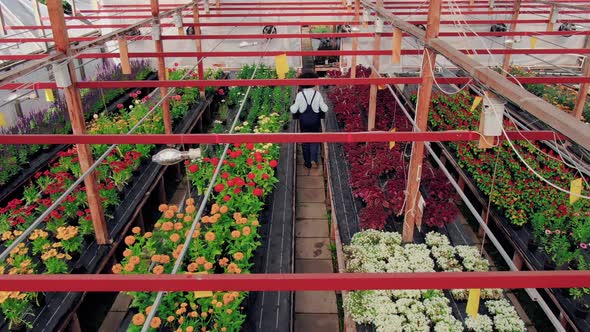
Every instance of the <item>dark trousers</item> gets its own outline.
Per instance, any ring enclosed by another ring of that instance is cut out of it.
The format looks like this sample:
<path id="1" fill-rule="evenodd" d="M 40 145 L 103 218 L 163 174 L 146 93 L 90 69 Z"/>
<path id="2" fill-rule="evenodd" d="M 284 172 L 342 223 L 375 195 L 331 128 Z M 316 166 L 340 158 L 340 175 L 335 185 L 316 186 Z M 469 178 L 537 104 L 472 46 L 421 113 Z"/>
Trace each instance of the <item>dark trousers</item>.
<path id="1" fill-rule="evenodd" d="M 310 110 L 307 110 L 299 116 L 300 130 L 302 132 L 321 132 L 321 121 L 320 114 L 314 112 Z M 302 146 L 305 167 L 310 168 L 312 161 L 317 163 L 319 160 L 319 151 L 320 143 L 303 143 Z"/>

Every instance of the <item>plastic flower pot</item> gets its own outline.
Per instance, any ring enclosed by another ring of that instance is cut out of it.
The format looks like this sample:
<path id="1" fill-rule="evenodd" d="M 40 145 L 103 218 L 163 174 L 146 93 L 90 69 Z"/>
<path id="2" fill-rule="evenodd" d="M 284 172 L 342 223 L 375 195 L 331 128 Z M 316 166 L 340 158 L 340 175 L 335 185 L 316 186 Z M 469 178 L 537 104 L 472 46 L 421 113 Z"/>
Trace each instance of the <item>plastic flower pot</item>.
<path id="1" fill-rule="evenodd" d="M 588 301 L 580 300 L 576 300 L 575 303 L 575 309 L 574 314 L 577 318 L 584 319 L 588 316 L 588 314 L 590 311 L 590 305 L 586 302 Z"/>

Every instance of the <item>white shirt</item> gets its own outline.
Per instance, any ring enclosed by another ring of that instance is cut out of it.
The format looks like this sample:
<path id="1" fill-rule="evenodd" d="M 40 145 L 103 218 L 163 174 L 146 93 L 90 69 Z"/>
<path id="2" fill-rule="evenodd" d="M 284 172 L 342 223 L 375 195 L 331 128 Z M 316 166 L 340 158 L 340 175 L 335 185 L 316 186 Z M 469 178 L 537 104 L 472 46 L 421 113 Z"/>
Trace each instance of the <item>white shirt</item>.
<path id="1" fill-rule="evenodd" d="M 324 112 L 328 112 L 328 107 L 325 103 L 323 98 L 320 92 L 318 92 L 313 88 L 307 88 L 298 93 L 296 97 L 295 102 L 290 108 L 291 113 L 304 113 L 307 107 L 308 103 L 307 103 L 311 101 L 312 108 L 315 113 L 319 113 L 320 109 Z M 302 95 L 305 94 L 305 98 L 307 98 L 307 102 Z M 313 98 L 314 92 L 317 94 Z"/>

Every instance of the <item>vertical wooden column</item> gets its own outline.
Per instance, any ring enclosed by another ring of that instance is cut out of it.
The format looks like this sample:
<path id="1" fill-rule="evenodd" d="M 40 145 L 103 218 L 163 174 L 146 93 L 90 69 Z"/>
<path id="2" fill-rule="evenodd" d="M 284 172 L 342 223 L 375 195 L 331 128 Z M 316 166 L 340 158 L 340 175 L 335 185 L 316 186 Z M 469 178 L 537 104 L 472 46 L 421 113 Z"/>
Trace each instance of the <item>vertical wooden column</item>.
<path id="1" fill-rule="evenodd" d="M 590 83 L 580 83 L 579 90 L 576 97 L 574 109 L 574 117 L 577 119 L 581 119 L 587 98 L 588 92 L 590 87 Z M 590 76 L 590 60 L 586 57 L 583 64 L 582 69 L 582 76 Z M 585 41 L 585 48 L 590 48 L 590 36 L 586 36 Z M 588 122 L 590 119 L 586 119 Z"/>
<path id="2" fill-rule="evenodd" d="M 552 21 L 553 17 L 558 13 L 558 10 L 556 6 L 554 5 L 552 5 L 550 11 L 549 17 L 549 21 L 546 28 L 546 31 L 553 31 L 554 27 L 554 23 Z"/>
<path id="3" fill-rule="evenodd" d="M 4 16 L 2 9 L 2 6 L 0 6 L 0 34 L 1 36 L 5 36 L 7 34 L 6 29 L 5 21 Z"/>
<path id="4" fill-rule="evenodd" d="M 354 6 L 354 21 L 357 25 L 358 28 L 360 21 L 360 0 L 353 0 L 355 1 Z M 351 78 L 356 78 L 356 76 L 357 56 L 353 55 L 351 59 Z M 357 37 L 353 37 L 352 42 L 352 50 L 357 52 L 358 48 L 358 39 Z"/>
<path id="5" fill-rule="evenodd" d="M 109 242 L 107 226 L 105 221 L 96 178 L 94 172 L 85 178 L 84 182 L 86 189 L 86 193 L 95 233 L 97 243 L 101 245 L 108 244 Z M 68 62 L 68 68 L 72 85 L 64 89 L 64 92 L 73 133 L 79 135 L 86 134 L 85 122 L 82 109 L 81 99 L 77 83 L 73 62 Z M 70 50 L 68 33 L 66 28 L 64 14 L 61 0 L 47 0 L 47 6 L 53 34 L 56 51 L 62 53 L 66 56 L 70 55 Z M 78 157 L 82 172 L 86 172 L 94 162 L 93 160 L 90 145 L 78 144 L 77 147 Z"/>
<path id="6" fill-rule="evenodd" d="M 164 87 L 160 87 L 160 93 L 162 98 L 164 98 L 162 104 L 162 108 L 165 131 L 166 134 L 172 134 L 172 127 L 170 113 L 170 107 L 169 98 L 165 97 L 168 93 L 168 88 Z M 158 67 L 158 76 L 160 81 L 166 80 L 166 73 L 165 58 L 162 56 L 157 57 Z M 160 25 L 159 12 L 159 0 L 150 0 L 151 10 L 152 15 L 154 18 L 154 23 Z M 160 53 L 164 52 L 162 39 L 158 40 L 154 40 L 156 52 Z"/>
<path id="7" fill-rule="evenodd" d="M 502 68 L 503 70 L 501 74 L 505 77 L 506 77 L 509 70 L 511 55 L 512 54 L 505 54 L 504 57 L 503 64 Z M 514 11 L 511 20 L 515 21 L 518 19 L 520 11 L 521 0 L 515 0 L 514 5 Z M 517 26 L 516 22 L 510 24 L 510 28 L 509 31 L 511 32 L 516 31 Z M 508 49 L 512 48 L 512 44 L 510 43 L 505 45 L 507 49 Z"/>
<path id="8" fill-rule="evenodd" d="M 376 109 L 376 100 L 377 96 L 378 86 L 373 83 L 370 87 L 369 105 L 368 118 L 368 131 L 371 131 L 375 129 Z M 379 65 L 380 55 L 373 55 L 372 60 L 372 66 L 371 77 L 375 78 L 379 76 Z M 374 50 L 380 50 L 381 42 L 381 33 L 376 31 L 373 46 Z M 383 6 L 383 0 L 377 0 L 376 7 L 382 10 Z"/>
<path id="9" fill-rule="evenodd" d="M 406 205 L 403 229 L 403 242 L 413 242 L 417 213 L 419 197 L 419 192 L 424 154 L 424 142 L 414 142 L 412 149 L 406 194 Z M 421 69 L 422 79 L 419 89 L 416 110 L 416 121 L 417 129 L 423 132 L 427 130 L 427 123 L 429 110 L 431 103 L 431 99 L 436 53 L 425 46 Z M 441 5 L 441 0 L 430 0 L 425 38 L 427 40 L 437 37 L 439 33 Z"/>
<path id="10" fill-rule="evenodd" d="M 193 12 L 195 36 L 198 37 L 195 39 L 196 45 L 196 51 L 200 54 L 202 51 L 202 45 L 200 37 L 201 35 L 201 28 L 199 24 L 200 22 L 199 13 L 199 9 L 197 3 L 193 7 Z M 204 71 L 203 56 L 197 56 L 198 66 L 198 76 L 200 80 L 204 80 Z M 205 93 L 205 88 L 200 88 L 200 94 L 204 99 Z"/>
<path id="11" fill-rule="evenodd" d="M 44 27 L 44 22 L 43 22 L 39 4 L 39 0 L 32 0 L 31 5 L 32 3 L 33 12 L 36 24 L 41 27 L 42 27 L 39 31 L 39 36 L 43 38 L 47 37 Z M 49 44 L 47 42 L 43 42 L 44 50 L 46 52 L 47 52 L 49 48 Z"/>

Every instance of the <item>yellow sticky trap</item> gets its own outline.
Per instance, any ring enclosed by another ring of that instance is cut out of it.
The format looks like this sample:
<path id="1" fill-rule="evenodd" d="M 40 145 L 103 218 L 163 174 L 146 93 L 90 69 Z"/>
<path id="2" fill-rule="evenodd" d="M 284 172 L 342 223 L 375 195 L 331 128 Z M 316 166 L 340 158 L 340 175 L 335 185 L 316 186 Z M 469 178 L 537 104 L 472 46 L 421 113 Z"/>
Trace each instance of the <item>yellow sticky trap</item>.
<path id="1" fill-rule="evenodd" d="M 195 291 L 194 294 L 195 298 L 202 298 L 211 297 L 214 295 L 212 291 Z M 193 274 L 208 274 L 208 273 L 204 271 L 205 272 L 197 272 Z"/>
<path id="2" fill-rule="evenodd" d="M 165 75 L 165 79 L 168 80 L 169 80 L 169 72 L 166 68 Z"/>
<path id="3" fill-rule="evenodd" d="M 570 205 L 573 204 L 580 199 L 580 196 L 582 192 L 582 180 L 583 179 L 580 178 L 573 180 L 570 185 Z"/>
<path id="4" fill-rule="evenodd" d="M 45 98 L 47 102 L 54 102 L 55 100 L 54 93 L 53 95 L 53 90 L 49 89 L 45 89 Z"/>
<path id="5" fill-rule="evenodd" d="M 390 141 L 389 144 L 389 148 L 390 150 L 394 148 L 396 143 L 395 141 Z M 396 132 L 396 128 L 394 128 L 389 131 L 392 133 Z"/>
<path id="6" fill-rule="evenodd" d="M 482 101 L 482 97 L 480 96 L 476 96 L 474 99 L 471 109 L 471 112 L 473 112 L 478 106 L 481 102 Z"/>
<path id="7" fill-rule="evenodd" d="M 535 37 L 530 37 L 530 47 L 533 49 L 537 48 L 536 47 L 537 42 L 537 38 Z"/>
<path id="8" fill-rule="evenodd" d="M 275 66 L 277 75 L 279 79 L 283 79 L 287 76 L 285 76 L 289 69 L 288 67 L 287 58 L 286 54 L 283 54 L 275 56 Z"/>
<path id="9" fill-rule="evenodd" d="M 6 126 L 6 121 L 4 116 L 3 113 L 0 112 L 0 127 L 2 127 Z"/>
<path id="10" fill-rule="evenodd" d="M 470 289 L 468 298 L 466 311 L 470 316 L 475 317 L 478 315 L 478 312 L 480 300 L 480 289 Z"/>

